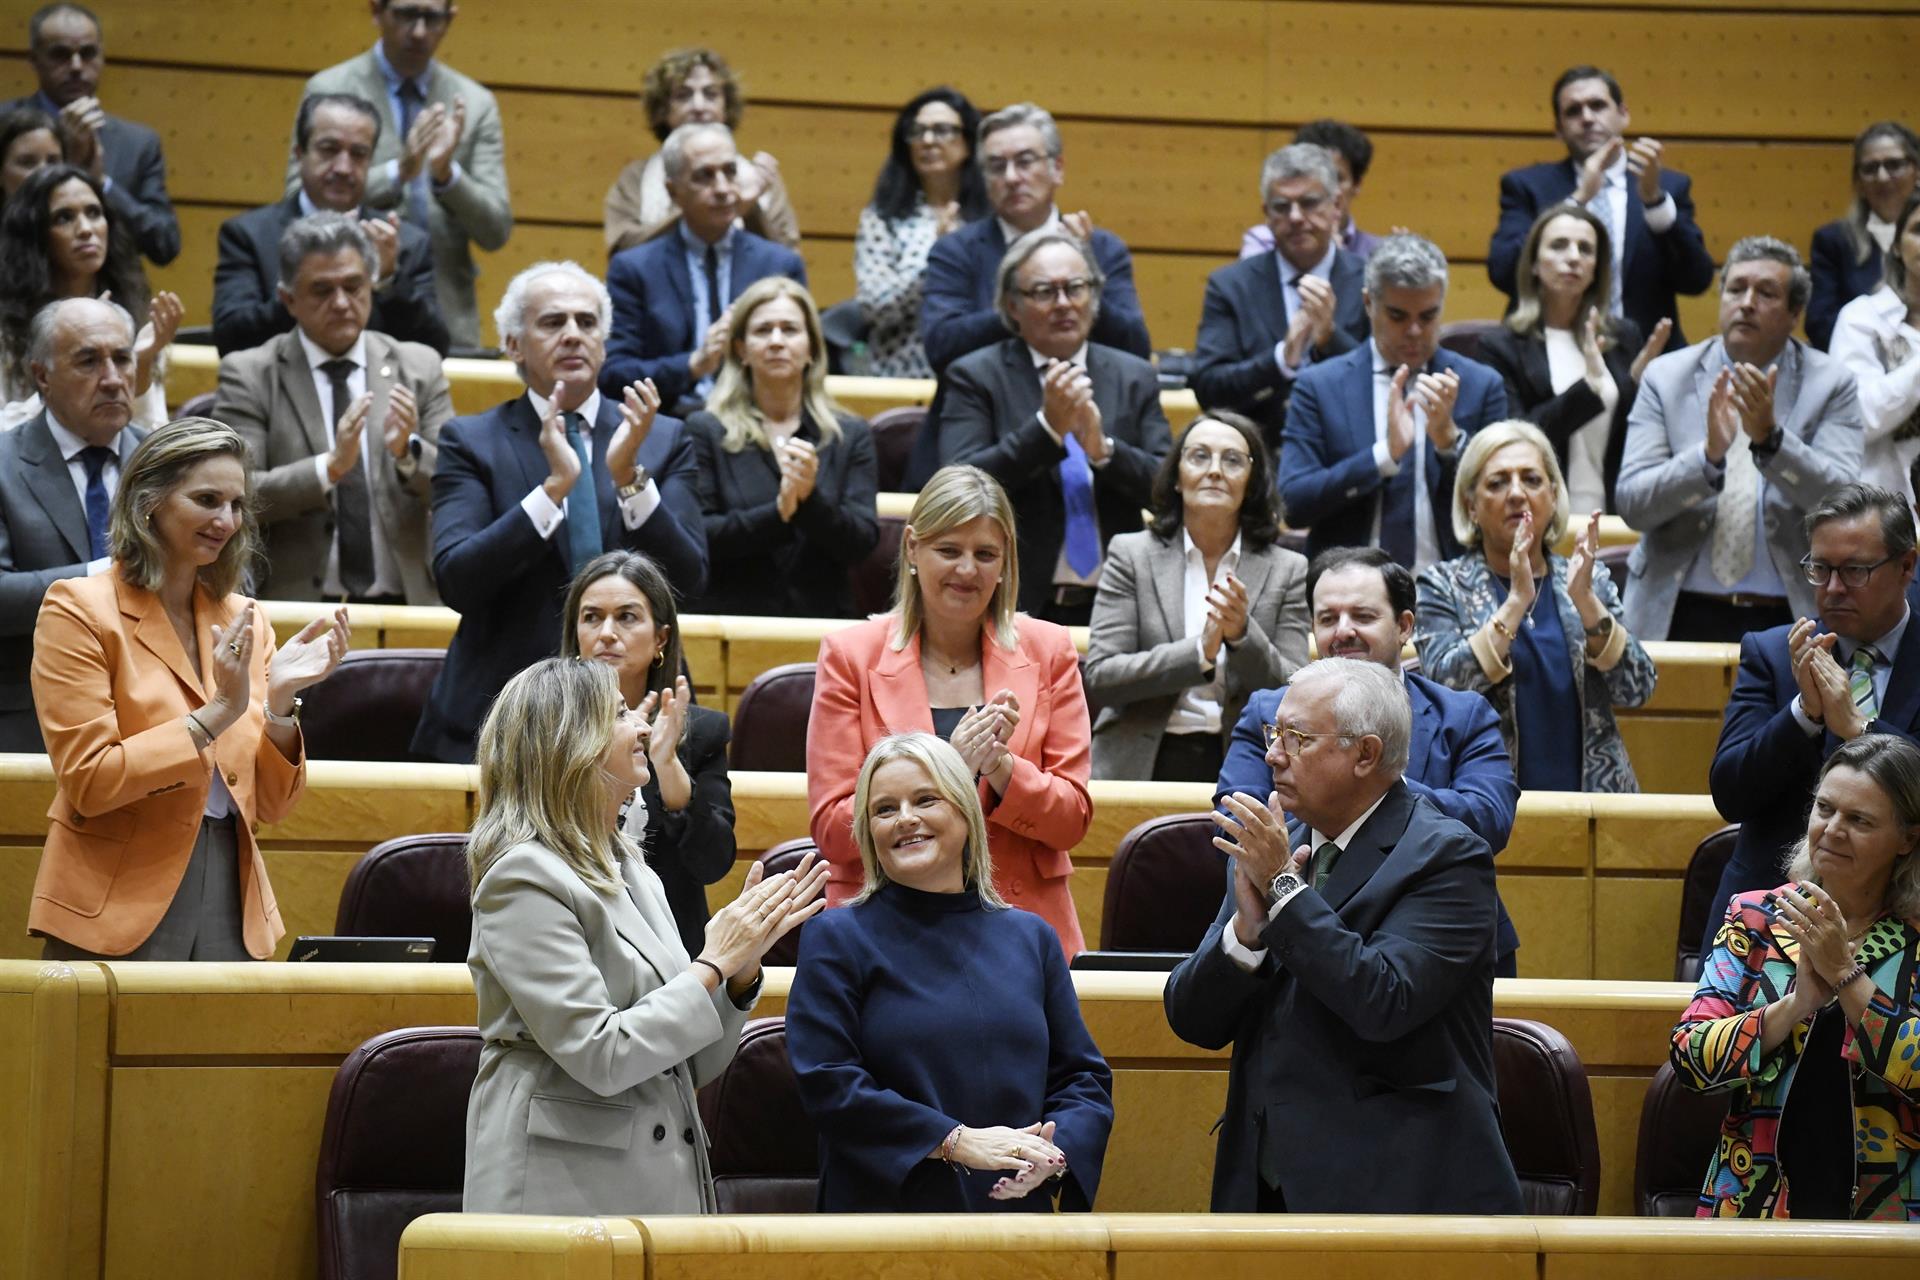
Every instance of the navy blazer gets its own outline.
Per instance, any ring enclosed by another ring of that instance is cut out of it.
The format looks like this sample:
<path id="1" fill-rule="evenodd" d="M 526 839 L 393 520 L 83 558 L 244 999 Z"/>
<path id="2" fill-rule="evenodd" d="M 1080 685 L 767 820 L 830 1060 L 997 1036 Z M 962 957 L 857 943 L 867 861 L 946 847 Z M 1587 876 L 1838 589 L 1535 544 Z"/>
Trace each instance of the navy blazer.
<path id="1" fill-rule="evenodd" d="M 1604 403 L 1582 377 L 1558 395 L 1553 391 L 1551 365 L 1543 332 L 1524 337 L 1502 325 L 1481 337 L 1479 359 L 1502 377 L 1509 411 L 1540 427 L 1552 444 L 1564 477 L 1567 471 L 1572 435 L 1604 410 Z M 1603 352 L 1603 362 L 1616 387 L 1617 397 L 1609 425 L 1603 464 L 1605 511 L 1615 512 L 1614 492 L 1623 459 L 1628 420 L 1638 389 L 1631 375 L 1631 363 L 1638 355 L 1645 338 L 1630 319 L 1620 319 L 1613 345 Z"/>
<path id="2" fill-rule="evenodd" d="M 1515 819 L 1519 789 L 1496 711 L 1481 693 L 1450 689 L 1413 672 L 1402 672 L 1411 710 L 1412 736 L 1403 780 L 1413 794 L 1426 797 L 1444 814 L 1479 834 L 1496 856 L 1507 845 Z M 1244 794 L 1264 804 L 1272 790 L 1272 770 L 1266 763 L 1263 725 L 1277 723 L 1284 687 L 1254 692 L 1231 733 L 1214 795 L 1216 808 L 1227 793 Z M 1498 910 L 1496 958 L 1503 960 L 1518 948 L 1517 934 L 1503 903 Z"/>
<path id="3" fill-rule="evenodd" d="M 1235 410 L 1260 422 L 1269 448 L 1277 454 L 1294 379 L 1282 373 L 1274 348 L 1285 339 L 1291 321 L 1280 280 L 1281 260 L 1277 250 L 1238 260 L 1209 274 L 1195 346 L 1192 386 L 1202 408 Z M 1335 296 L 1334 329 L 1325 346 L 1312 348 L 1312 361 L 1323 361 L 1352 350 L 1370 337 L 1370 325 L 1363 301 L 1365 259 L 1336 249 L 1330 280 Z"/>
<path id="4" fill-rule="evenodd" d="M 213 304 L 213 335 L 220 355 L 254 348 L 295 327 L 294 319 L 278 298 L 280 238 L 288 226 L 302 216 L 297 195 L 228 219 L 219 228 Z M 394 275 L 387 287 L 374 292 L 367 328 L 401 341 L 425 344 L 444 357 L 450 348 L 449 330 L 440 314 L 435 289 L 430 237 L 420 226 L 403 221 Z"/>
<path id="5" fill-rule="evenodd" d="M 695 313 L 693 286 L 686 259 L 686 246 L 676 223 L 666 234 L 613 255 L 609 263 L 607 283 L 613 306 L 612 328 L 599 381 L 604 396 L 619 397 L 628 384 L 647 377 L 653 380 L 665 407 L 671 408 L 691 393 L 698 380 L 688 368 L 708 329 L 706 317 Z M 769 276 L 786 276 L 806 285 L 806 268 L 798 253 L 739 228 L 734 232 L 727 300 L 729 304 L 756 281 Z"/>
<path id="6" fill-rule="evenodd" d="M 128 228 L 139 251 L 157 266 L 167 265 L 177 257 L 182 243 L 179 225 L 167 191 L 165 163 L 158 134 L 147 126 L 108 114 L 100 137 L 105 150 L 105 176 L 111 180 L 105 198 L 114 219 Z M 18 109 L 35 109 L 58 120 L 59 112 L 35 92 L 0 106 L 0 116 Z"/>
<path id="7" fill-rule="evenodd" d="M 525 394 L 482 414 L 451 419 L 441 430 L 432 487 L 432 567 L 443 601 L 461 616 L 413 740 L 415 754 L 452 763 L 471 763 L 478 726 L 491 702 L 509 678 L 531 663 L 558 653 L 564 596 L 572 577 L 564 522 L 543 541 L 520 503 L 550 472 L 538 442 L 540 423 Z M 706 585 L 707 559 L 691 443 L 680 420 L 657 416 L 636 458 L 658 487 L 662 501 L 637 530 L 626 529 L 604 457 L 621 415 L 616 404 L 603 396 L 593 429 L 592 466 L 603 548 L 626 548 L 651 555 L 680 594 L 699 593 Z"/>
<path id="8" fill-rule="evenodd" d="M 1666 350 L 1678 350 L 1688 344 L 1678 320 L 1676 294 L 1698 295 L 1711 286 L 1716 268 L 1696 222 L 1688 175 L 1662 168 L 1660 187 L 1675 200 L 1677 218 L 1667 232 L 1656 236 L 1648 229 L 1636 179 L 1628 176 L 1622 309 L 1644 334 L 1650 334 L 1662 317 L 1675 321 Z M 1493 284 L 1514 299 L 1518 259 L 1531 226 L 1541 212 L 1570 198 L 1577 184 L 1573 161 L 1565 159 L 1512 170 L 1501 178 L 1500 217 L 1489 246 L 1487 269 Z M 1616 270 L 1622 256 L 1616 252 Z"/>
<path id="9" fill-rule="evenodd" d="M 1872 292 L 1886 280 L 1883 255 L 1877 243 L 1869 237 L 1869 253 L 1865 262 L 1856 262 L 1853 245 L 1844 218 L 1817 228 L 1813 236 L 1808 264 L 1813 283 L 1803 320 L 1809 344 L 1822 351 L 1828 350 L 1838 313 L 1849 301 Z"/>
<path id="10" fill-rule="evenodd" d="M 1370 341 L 1331 361 L 1311 367 L 1297 380 L 1290 407 L 1287 444 L 1280 457 L 1278 485 L 1287 521 L 1295 527 L 1308 526 L 1308 557 L 1328 547 L 1372 545 L 1372 520 L 1386 483 L 1374 461 L 1373 348 Z M 1453 418 L 1463 436 L 1507 416 L 1507 403 L 1500 377 L 1486 366 L 1441 347 L 1429 365 L 1430 371 L 1456 371 L 1461 382 Z M 1443 458 L 1423 431 L 1415 445 L 1426 451 L 1425 472 L 1442 560 L 1460 554 L 1450 522 L 1453 478 L 1459 450 Z M 1402 467 L 1411 466 L 1410 456 L 1401 460 Z"/>

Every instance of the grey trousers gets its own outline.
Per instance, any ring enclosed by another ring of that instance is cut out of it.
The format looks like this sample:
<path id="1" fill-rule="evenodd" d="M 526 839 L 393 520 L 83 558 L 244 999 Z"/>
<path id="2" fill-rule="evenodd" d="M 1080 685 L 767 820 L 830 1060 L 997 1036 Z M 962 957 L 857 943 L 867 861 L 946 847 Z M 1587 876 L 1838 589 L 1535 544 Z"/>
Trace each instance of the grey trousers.
<path id="1" fill-rule="evenodd" d="M 132 951 L 120 956 L 89 952 L 52 936 L 45 939 L 43 960 L 250 961 L 244 940 L 239 885 L 236 819 L 231 816 L 220 819 L 204 818 L 187 867 L 173 901 L 152 934 Z"/>

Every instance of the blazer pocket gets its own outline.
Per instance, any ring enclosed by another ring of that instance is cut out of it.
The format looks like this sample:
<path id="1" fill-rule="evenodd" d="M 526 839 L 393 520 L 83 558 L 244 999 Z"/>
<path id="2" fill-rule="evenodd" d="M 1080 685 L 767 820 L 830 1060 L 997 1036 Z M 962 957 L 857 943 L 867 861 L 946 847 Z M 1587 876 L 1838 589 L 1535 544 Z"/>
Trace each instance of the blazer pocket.
<path id="1" fill-rule="evenodd" d="M 82 916 L 95 917 L 103 911 L 115 880 L 119 877 L 135 826 L 135 816 L 123 808 L 89 818 L 75 813 L 70 820 L 52 819 L 50 833 L 66 846 L 67 856 L 58 859 L 58 869 L 38 896 Z"/>
<path id="2" fill-rule="evenodd" d="M 1044 846 L 1035 846 L 1034 861 L 1036 874 L 1045 879 L 1064 879 L 1073 873 L 1072 857 L 1068 851 Z"/>
<path id="3" fill-rule="evenodd" d="M 529 1103 L 528 1132 L 535 1137 L 625 1151 L 631 1146 L 635 1108 L 632 1104 L 591 1100 L 551 1095 L 533 1094 Z"/>

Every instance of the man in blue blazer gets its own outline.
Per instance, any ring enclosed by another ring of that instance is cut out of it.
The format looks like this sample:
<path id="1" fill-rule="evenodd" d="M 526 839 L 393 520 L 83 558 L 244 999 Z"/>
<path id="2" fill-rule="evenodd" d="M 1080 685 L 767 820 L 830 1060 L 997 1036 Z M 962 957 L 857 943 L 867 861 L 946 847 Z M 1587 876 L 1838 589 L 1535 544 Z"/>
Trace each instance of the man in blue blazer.
<path id="1" fill-rule="evenodd" d="M 1330 547 L 1379 545 L 1414 572 L 1459 553 L 1450 517 L 1454 473 L 1466 434 L 1508 415 L 1502 378 L 1492 369 L 1438 347 L 1447 283 L 1447 263 L 1439 249 L 1423 237 L 1404 233 L 1384 239 L 1367 262 L 1365 298 L 1372 340 L 1337 358 L 1311 367 L 1297 380 L 1288 413 L 1288 436 L 1279 461 L 1278 485 L 1287 522 L 1308 528 L 1309 555 Z"/>
<path id="2" fill-rule="evenodd" d="M 1408 789 L 1480 836 L 1497 857 L 1507 844 L 1515 818 L 1519 790 L 1494 708 L 1480 693 L 1450 689 L 1412 672 L 1401 672 L 1412 715 L 1411 744 L 1403 780 Z M 1399 672 L 1402 654 L 1414 632 L 1415 583 L 1412 575 L 1377 548 L 1335 548 L 1314 557 L 1306 582 L 1318 655 L 1360 658 Z M 1285 688 L 1254 692 L 1232 732 L 1213 800 L 1218 808 L 1227 794 L 1240 794 L 1262 802 L 1271 788 L 1272 772 L 1266 761 L 1266 726 L 1278 724 Z M 1497 916 L 1496 976 L 1516 977 L 1518 936 L 1502 903 Z"/>
<path id="3" fill-rule="evenodd" d="M 711 389 L 713 378 L 725 359 L 729 304 L 758 279 L 781 274 L 806 284 L 806 268 L 798 254 L 738 226 L 741 201 L 736 175 L 741 162 L 729 128 L 719 123 L 692 123 L 673 131 L 662 146 L 662 160 L 668 192 L 681 212 L 678 222 L 653 240 L 615 254 L 609 264 L 608 287 L 613 299 L 614 321 L 599 386 L 610 397 L 635 380 L 652 379 L 665 405 L 697 410 Z"/>
<path id="4" fill-rule="evenodd" d="M 1567 201 L 1591 208 L 1608 228 L 1616 249 L 1612 313 L 1631 319 L 1643 334 L 1651 334 L 1662 317 L 1674 321 L 1668 350 L 1687 345 L 1678 320 L 1676 294 L 1698 295 L 1712 285 L 1714 265 L 1694 216 L 1689 177 L 1661 166 L 1662 144 L 1646 137 L 1627 143 L 1624 135 L 1631 119 L 1614 75 L 1594 66 L 1578 66 L 1561 74 L 1552 92 L 1556 132 L 1567 147 L 1567 159 L 1515 169 L 1502 176 L 1499 219 L 1488 250 L 1487 272 L 1494 285 L 1514 299 L 1518 259 L 1529 231 L 1540 212 Z"/>
<path id="5" fill-rule="evenodd" d="M 1896 733 L 1920 741 L 1920 628 L 1910 624 L 1920 597 L 1915 588 L 1916 524 L 1903 495 L 1855 482 L 1832 492 L 1806 515 L 1812 569 L 1827 579 L 1815 586 L 1816 617 L 1748 634 L 1741 641 L 1741 661 L 1709 775 L 1716 809 L 1742 829 L 1719 885 L 1699 954 L 1707 955 L 1733 895 L 1776 886 L 1785 880 L 1784 854 L 1806 831 L 1807 810 L 1823 762 L 1841 743 L 1867 732 Z M 1856 662 L 1870 671 L 1874 692 L 1864 702 L 1823 694 L 1826 687 L 1845 689 Z"/>
<path id="6" fill-rule="evenodd" d="M 1288 400 L 1296 378 L 1311 365 L 1355 349 L 1370 333 L 1363 297 L 1365 259 L 1340 248 L 1336 234 L 1343 216 L 1338 169 L 1324 147 L 1297 143 L 1272 152 L 1262 168 L 1263 206 L 1276 248 L 1221 267 L 1208 277 L 1196 344 L 1192 386 L 1203 408 L 1235 409 L 1260 423 L 1270 451 L 1279 451 Z"/>
<path id="7" fill-rule="evenodd" d="M 442 428 L 432 488 L 432 568 L 442 599 L 462 615 L 411 746 L 425 758 L 456 763 L 471 762 L 478 728 L 494 696 L 524 665 L 557 652 L 564 594 L 576 572 L 604 550 L 629 549 L 653 556 L 681 595 L 697 594 L 706 586 L 707 558 L 694 451 L 680 420 L 657 415 L 659 394 L 644 382 L 626 387 L 618 404 L 596 390 L 611 304 L 601 283 L 570 262 L 529 266 L 510 283 L 495 317 L 506 351 L 527 383 L 527 393 L 480 415 L 452 419 Z"/>

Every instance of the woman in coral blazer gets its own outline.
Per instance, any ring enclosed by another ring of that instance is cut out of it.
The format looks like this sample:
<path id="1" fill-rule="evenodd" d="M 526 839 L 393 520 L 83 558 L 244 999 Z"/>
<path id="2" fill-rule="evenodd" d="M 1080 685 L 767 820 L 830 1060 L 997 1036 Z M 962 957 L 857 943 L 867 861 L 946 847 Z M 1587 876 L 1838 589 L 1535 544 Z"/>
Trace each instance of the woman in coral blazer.
<path id="1" fill-rule="evenodd" d="M 48 588 L 36 623 L 31 682 L 57 786 L 28 920 L 50 959 L 244 960 L 268 958 L 284 930 L 253 834 L 259 821 L 276 821 L 290 811 L 305 783 L 296 693 L 331 673 L 348 646 L 345 611 L 313 622 L 277 652 L 265 615 L 234 591 L 258 544 L 245 444 L 230 427 L 205 419 L 182 419 L 151 434 L 130 455 L 114 493 L 108 540 L 113 562 L 104 572 L 57 580 Z"/>
<path id="2" fill-rule="evenodd" d="M 1067 628 L 1014 613 L 1019 584 L 1013 511 L 1000 485 L 977 467 L 945 467 L 926 484 L 913 507 L 902 545 L 894 610 L 823 638 L 806 745 L 812 838 L 830 864 L 828 901 L 837 905 L 859 894 L 864 876 L 852 833 L 854 784 L 868 752 L 882 737 L 909 731 L 932 732 L 952 743 L 976 775 L 988 822 L 994 886 L 1010 905 L 1034 912 L 1053 925 L 1068 959 L 1086 947 L 1068 885 L 1071 851 L 1090 824 L 1090 724 L 1075 648 Z"/>

